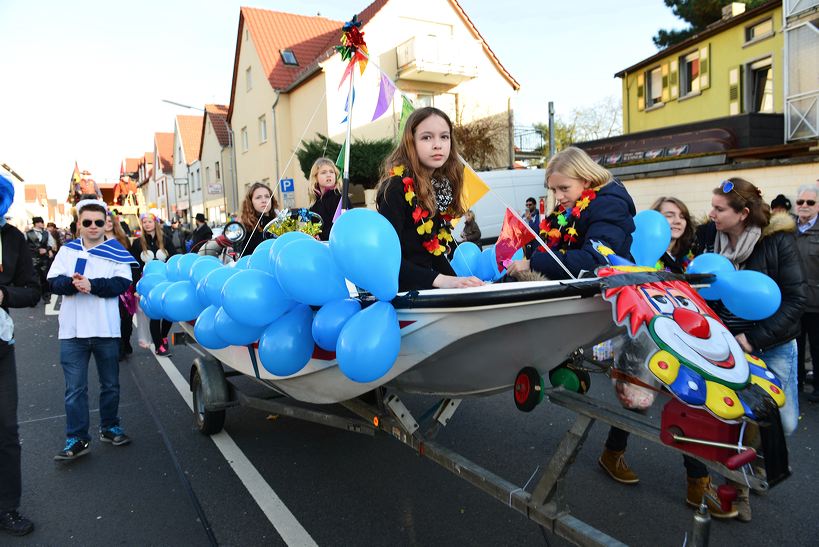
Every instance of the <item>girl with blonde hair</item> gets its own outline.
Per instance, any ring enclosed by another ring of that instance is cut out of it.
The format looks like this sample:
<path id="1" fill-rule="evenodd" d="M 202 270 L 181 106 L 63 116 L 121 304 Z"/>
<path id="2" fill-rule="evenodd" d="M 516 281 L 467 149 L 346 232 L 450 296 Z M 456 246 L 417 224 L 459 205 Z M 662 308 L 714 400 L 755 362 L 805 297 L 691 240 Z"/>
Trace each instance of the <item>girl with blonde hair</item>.
<path id="1" fill-rule="evenodd" d="M 512 262 L 507 273 L 514 277 L 531 270 L 541 273 L 550 279 L 565 279 L 570 275 L 579 276 L 582 271 L 592 272 L 598 267 L 606 264 L 605 258 L 593 248 L 595 243 L 602 243 L 620 257 L 630 257 L 631 235 L 635 228 L 633 218 L 637 211 L 632 199 L 621 182 L 613 178 L 610 172 L 596 163 L 582 149 L 570 147 L 559 152 L 548 162 L 546 170 L 546 187 L 554 193 L 555 203 L 553 212 L 541 222 L 540 230 L 541 236 L 554 253 L 536 251 L 531 258 Z"/>
<path id="2" fill-rule="evenodd" d="M 319 214 L 322 219 L 322 231 L 320 235 L 321 240 L 328 240 L 334 217 L 341 199 L 342 184 L 339 171 L 333 161 L 325 157 L 320 157 L 313 163 L 310 174 L 310 190 L 309 194 L 311 206 L 310 211 Z"/>

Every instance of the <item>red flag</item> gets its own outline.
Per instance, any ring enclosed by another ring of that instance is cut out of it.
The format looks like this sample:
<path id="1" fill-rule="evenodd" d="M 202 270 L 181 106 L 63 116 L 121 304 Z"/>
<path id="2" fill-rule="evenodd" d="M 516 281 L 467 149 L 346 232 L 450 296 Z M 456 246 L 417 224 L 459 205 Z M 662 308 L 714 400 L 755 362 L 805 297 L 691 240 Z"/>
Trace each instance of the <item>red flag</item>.
<path id="1" fill-rule="evenodd" d="M 507 207 L 503 225 L 495 246 L 495 252 L 498 271 L 502 271 L 507 268 L 508 264 L 515 252 L 523 247 L 535 238 L 535 234 L 516 212 Z"/>

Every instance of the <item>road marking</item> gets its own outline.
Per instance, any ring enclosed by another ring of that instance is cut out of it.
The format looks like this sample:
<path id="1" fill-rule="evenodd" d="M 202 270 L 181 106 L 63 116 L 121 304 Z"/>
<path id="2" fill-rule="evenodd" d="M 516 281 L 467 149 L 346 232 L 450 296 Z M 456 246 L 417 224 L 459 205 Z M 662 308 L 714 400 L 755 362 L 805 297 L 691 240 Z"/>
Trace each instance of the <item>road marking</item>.
<path id="1" fill-rule="evenodd" d="M 302 526 L 241 450 L 232 438 L 224 430 L 210 437 L 255 501 L 287 545 L 310 546 L 318 545 Z M 158 362 L 189 407 L 193 411 L 192 395 L 187 381 L 168 357 L 155 356 Z"/>
<path id="2" fill-rule="evenodd" d="M 59 295 L 52 295 L 50 300 L 45 306 L 45 315 L 58 315 L 59 311 L 55 309 L 57 301 L 60 297 Z"/>

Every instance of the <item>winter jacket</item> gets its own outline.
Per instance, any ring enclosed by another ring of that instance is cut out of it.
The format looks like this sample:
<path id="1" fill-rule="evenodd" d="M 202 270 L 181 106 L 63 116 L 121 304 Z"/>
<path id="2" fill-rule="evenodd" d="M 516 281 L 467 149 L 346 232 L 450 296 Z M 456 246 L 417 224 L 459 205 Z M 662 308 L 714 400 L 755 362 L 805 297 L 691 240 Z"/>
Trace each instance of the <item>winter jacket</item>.
<path id="1" fill-rule="evenodd" d="M 212 239 L 213 235 L 211 228 L 206 224 L 204 223 L 198 226 L 193 232 L 191 236 L 191 250 L 195 252 L 199 249 L 201 243 Z"/>
<path id="2" fill-rule="evenodd" d="M 780 288 L 782 299 L 779 309 L 769 318 L 758 321 L 743 320 L 735 316 L 719 301 L 707 302 L 719 316 L 734 335 L 744 333 L 749 342 L 755 350 L 764 351 L 798 337 L 801 328 L 800 321 L 807 301 L 804 272 L 799 256 L 794 235 L 796 228 L 794 221 L 788 214 L 780 213 L 772 216 L 770 224 L 763 229 L 762 236 L 741 269 L 758 271 L 771 277 Z M 713 252 L 717 231 L 714 223 L 709 223 L 698 231 L 699 247 L 704 252 Z"/>
<path id="3" fill-rule="evenodd" d="M 310 211 L 319 214 L 322 219 L 322 230 L 320 235 L 321 241 L 328 241 L 330 232 L 333 224 L 333 220 L 341 198 L 341 194 L 335 191 L 330 191 L 325 193 L 310 207 Z"/>
<path id="4" fill-rule="evenodd" d="M 632 242 L 632 233 L 635 229 L 633 218 L 636 213 L 634 202 L 620 181 L 614 179 L 598 189 L 596 196 L 576 220 L 575 228 L 578 233 L 577 241 L 569 244 L 565 253 L 555 252 L 556 256 L 573 275 L 577 276 L 583 271 L 593 272 L 596 268 L 606 264 L 605 258 L 593 248 L 593 242 L 600 242 L 612 250 L 617 255 L 624 258 L 630 258 L 630 249 Z M 565 279 L 569 277 L 552 255 L 546 252 L 535 252 L 531 258 L 530 266 L 532 270 L 542 273 L 549 279 Z"/>
<path id="5" fill-rule="evenodd" d="M 38 304 L 41 294 L 40 280 L 33 267 L 32 255 L 25 237 L 21 231 L 12 225 L 6 224 L 0 227 L 0 240 L 2 244 L 2 268 L 0 268 L 0 291 L 3 297 L 2 308 L 7 311 L 11 308 L 33 307 Z M 7 343 L 0 339 L 0 354 L 5 354 L 9 347 Z"/>
<path id="6" fill-rule="evenodd" d="M 805 312 L 819 313 L 819 218 L 814 225 L 804 233 L 796 232 L 796 241 L 801 260 L 804 267 L 806 278 L 806 282 L 807 302 Z"/>
<path id="7" fill-rule="evenodd" d="M 240 245 L 235 247 L 242 253 L 242 256 L 249 256 L 255 251 L 256 247 L 264 241 L 268 236 L 261 230 L 276 217 L 267 214 L 263 214 L 258 222 L 255 226 L 250 226 L 243 224 L 246 231 L 246 234 Z"/>
<path id="8" fill-rule="evenodd" d="M 138 267 L 134 267 L 132 271 L 133 282 L 134 286 L 140 279 L 145 264 L 141 256 L 143 251 L 140 237 L 133 241 L 129 250 L 138 263 Z M 170 237 L 164 234 L 164 245 L 168 258 L 176 253 Z M 147 234 L 145 235 L 148 245 L 148 249 L 154 253 L 159 249 L 154 236 Z"/>
<path id="9" fill-rule="evenodd" d="M 465 221 L 463 226 L 462 235 L 462 240 L 464 241 L 473 242 L 477 244 L 481 238 L 481 231 L 476 221 Z"/>

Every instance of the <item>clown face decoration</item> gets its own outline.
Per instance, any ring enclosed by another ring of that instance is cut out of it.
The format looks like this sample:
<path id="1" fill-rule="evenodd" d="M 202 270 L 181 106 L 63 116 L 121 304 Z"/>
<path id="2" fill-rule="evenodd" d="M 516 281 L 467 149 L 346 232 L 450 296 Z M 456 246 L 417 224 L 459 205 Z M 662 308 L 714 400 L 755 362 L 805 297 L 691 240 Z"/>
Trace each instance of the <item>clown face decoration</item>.
<path id="1" fill-rule="evenodd" d="M 714 312 L 691 286 L 684 281 L 672 280 L 610 288 L 605 291 L 604 298 L 612 303 L 615 323 L 627 326 L 630 337 L 636 337 L 641 330 L 645 330 L 657 346 L 657 351 L 648 357 L 646 365 L 653 375 L 682 402 L 695 407 L 703 407 L 719 418 L 725 420 L 736 420 L 744 416 L 754 419 L 752 407 L 756 394 L 748 393 L 756 384 L 781 407 L 785 401 L 783 385 L 767 368 L 763 361 L 744 352 L 734 337 Z M 605 277 L 621 273 L 618 267 L 599 269 L 598 276 Z"/>

